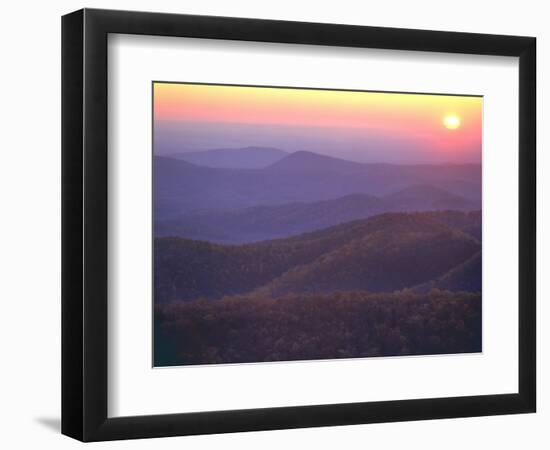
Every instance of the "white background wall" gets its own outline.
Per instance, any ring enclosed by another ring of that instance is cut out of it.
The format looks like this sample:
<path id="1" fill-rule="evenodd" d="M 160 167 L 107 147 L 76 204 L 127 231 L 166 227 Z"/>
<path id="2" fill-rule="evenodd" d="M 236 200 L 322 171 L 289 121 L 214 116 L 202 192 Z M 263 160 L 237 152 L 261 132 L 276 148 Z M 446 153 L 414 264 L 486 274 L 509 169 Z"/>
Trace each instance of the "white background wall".
<path id="1" fill-rule="evenodd" d="M 303 1 L 205 0 L 184 2 L 128 0 L 90 1 L 84 3 L 73 1 L 42 2 L 14 1 L 3 4 L 0 28 L 2 94 L 0 98 L 1 129 L 0 198 L 0 279 L 2 308 L 0 312 L 0 445 L 4 448 L 73 448 L 80 444 L 59 434 L 60 400 L 60 15 L 84 7 L 149 10 L 171 12 L 312 21 L 536 36 L 538 40 L 539 260 L 539 412 L 534 415 L 476 418 L 237 434 L 120 442 L 95 444 L 93 448 L 176 448 L 184 445 L 194 449 L 229 448 L 358 448 L 457 449 L 485 447 L 503 449 L 514 448 L 545 449 L 550 447 L 550 391 L 543 380 L 550 375 L 548 348 L 550 333 L 544 324 L 550 322 L 550 309 L 543 299 L 550 289 L 550 278 L 544 278 L 550 256 L 550 238 L 541 231 L 550 226 L 548 208 L 543 208 L 543 199 L 549 197 L 550 182 L 543 179 L 543 171 L 549 172 L 550 158 L 542 150 L 550 132 L 545 126 L 544 105 L 549 105 L 550 33 L 545 2 L 533 0 L 513 1 L 478 1 L 463 0 L 366 2 L 342 0 L 337 2 Z"/>

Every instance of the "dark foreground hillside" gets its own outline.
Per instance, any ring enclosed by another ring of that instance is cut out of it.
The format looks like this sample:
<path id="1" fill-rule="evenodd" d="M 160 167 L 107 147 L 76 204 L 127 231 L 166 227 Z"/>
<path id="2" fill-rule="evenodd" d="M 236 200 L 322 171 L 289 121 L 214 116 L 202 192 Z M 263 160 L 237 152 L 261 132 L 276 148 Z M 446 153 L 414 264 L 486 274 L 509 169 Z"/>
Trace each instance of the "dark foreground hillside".
<path id="1" fill-rule="evenodd" d="M 188 302 L 176 302 L 155 306 L 155 366 L 302 360 L 387 356 L 465 353 L 481 351 L 481 295 L 462 292 L 456 293 L 434 289 L 425 294 L 417 294 L 407 289 L 399 292 L 370 294 L 364 291 L 346 291 L 327 294 L 290 294 L 276 299 L 252 295 L 227 297 L 217 301 L 199 300 Z"/>
<path id="2" fill-rule="evenodd" d="M 481 214 L 455 211 L 415 213 L 387 213 L 285 238 L 239 245 L 224 245 L 175 237 L 155 239 L 154 271 L 155 275 L 155 364 L 159 366 L 172 365 L 254 362 L 481 352 L 481 237 Z"/>

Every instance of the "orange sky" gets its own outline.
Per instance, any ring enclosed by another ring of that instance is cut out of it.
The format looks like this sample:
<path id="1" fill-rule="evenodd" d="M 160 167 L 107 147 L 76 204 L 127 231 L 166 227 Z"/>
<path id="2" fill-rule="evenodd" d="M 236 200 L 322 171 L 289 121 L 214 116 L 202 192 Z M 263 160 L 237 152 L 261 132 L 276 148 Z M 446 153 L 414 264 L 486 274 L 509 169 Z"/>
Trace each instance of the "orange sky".
<path id="1" fill-rule="evenodd" d="M 273 125 L 279 127 L 301 127 L 305 130 L 317 128 L 326 131 L 332 129 L 350 129 L 354 133 L 364 133 L 367 140 L 370 133 L 391 137 L 397 135 L 404 139 L 422 139 L 432 152 L 471 152 L 477 148 L 481 152 L 482 97 L 462 96 L 323 90 L 207 85 L 172 83 L 154 83 L 154 123 L 196 123 L 216 125 L 241 124 Z M 452 131 L 443 125 L 444 118 L 450 115 L 458 117 L 461 125 Z"/>

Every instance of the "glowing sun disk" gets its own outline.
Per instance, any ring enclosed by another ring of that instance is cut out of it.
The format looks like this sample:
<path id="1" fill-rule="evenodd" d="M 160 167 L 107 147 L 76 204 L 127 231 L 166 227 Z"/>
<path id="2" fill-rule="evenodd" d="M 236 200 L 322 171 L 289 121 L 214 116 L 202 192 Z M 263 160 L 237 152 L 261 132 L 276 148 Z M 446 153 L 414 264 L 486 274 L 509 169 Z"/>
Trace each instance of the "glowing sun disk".
<path id="1" fill-rule="evenodd" d="M 445 127 L 452 130 L 456 129 L 461 125 L 461 121 L 459 117 L 457 115 L 451 114 L 450 115 L 446 115 L 443 119 L 443 123 Z"/>

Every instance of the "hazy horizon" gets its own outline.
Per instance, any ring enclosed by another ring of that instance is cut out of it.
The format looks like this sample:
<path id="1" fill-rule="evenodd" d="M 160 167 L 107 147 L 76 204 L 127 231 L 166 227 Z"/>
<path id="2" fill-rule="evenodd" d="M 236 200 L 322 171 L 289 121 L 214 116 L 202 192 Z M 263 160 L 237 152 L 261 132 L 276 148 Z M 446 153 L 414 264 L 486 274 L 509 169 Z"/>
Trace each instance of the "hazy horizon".
<path id="1" fill-rule="evenodd" d="M 274 88 L 156 83 L 154 102 L 154 153 L 160 155 L 225 148 L 270 147 L 288 152 L 307 151 L 358 162 L 381 162 L 406 164 L 481 163 L 481 125 L 482 99 L 477 97 L 288 89 Z"/>

